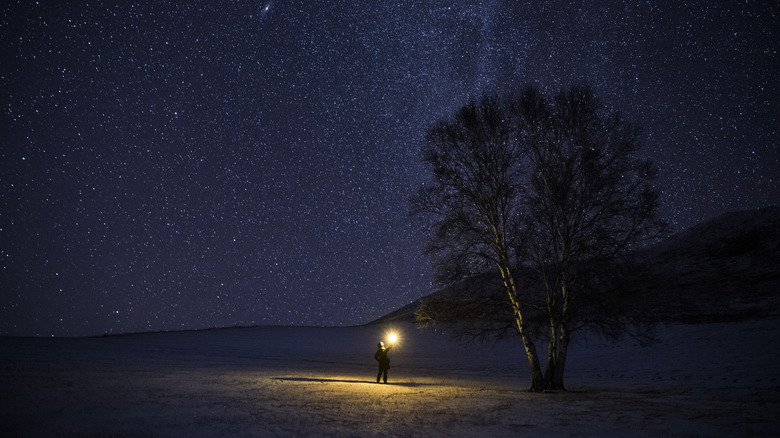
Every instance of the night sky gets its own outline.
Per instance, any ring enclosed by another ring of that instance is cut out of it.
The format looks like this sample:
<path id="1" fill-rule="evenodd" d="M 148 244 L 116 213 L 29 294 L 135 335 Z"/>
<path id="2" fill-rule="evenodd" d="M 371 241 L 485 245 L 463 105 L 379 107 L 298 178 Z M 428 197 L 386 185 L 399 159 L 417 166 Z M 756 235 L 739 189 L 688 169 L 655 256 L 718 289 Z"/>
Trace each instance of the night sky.
<path id="1" fill-rule="evenodd" d="M 408 200 L 429 176 L 419 153 L 426 129 L 484 91 L 508 91 L 533 83 L 549 94 L 574 84 L 590 84 L 603 102 L 644 126 L 644 153 L 659 164 L 664 215 L 678 231 L 722 213 L 777 204 L 780 199 L 778 123 L 778 3 L 774 1 L 364 1 L 89 1 L 2 1 L 0 19 L 0 335 L 70 336 L 263 324 L 330 326 L 364 324 L 433 291 L 429 263 L 421 253 L 425 237 L 420 223 L 408 216 Z"/>

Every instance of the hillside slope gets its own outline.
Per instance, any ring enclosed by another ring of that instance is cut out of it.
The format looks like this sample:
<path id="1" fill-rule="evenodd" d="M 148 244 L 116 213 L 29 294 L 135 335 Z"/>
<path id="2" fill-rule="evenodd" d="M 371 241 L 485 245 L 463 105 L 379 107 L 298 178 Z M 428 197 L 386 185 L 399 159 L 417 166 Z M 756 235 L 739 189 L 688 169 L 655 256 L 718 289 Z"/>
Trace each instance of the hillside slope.
<path id="1" fill-rule="evenodd" d="M 634 258 L 633 284 L 628 285 L 632 290 L 634 306 L 639 306 L 653 315 L 653 319 L 662 322 L 696 322 L 738 320 L 780 315 L 780 205 L 756 210 L 729 213 L 702 223 L 637 253 Z M 422 302 L 432 296 L 445 294 L 446 289 L 420 299 L 380 318 L 371 323 L 412 322 L 416 311 Z"/>
<path id="2" fill-rule="evenodd" d="M 729 320 L 779 315 L 778 292 L 780 288 L 780 207 L 776 206 L 757 210 L 729 213 L 693 227 L 645 251 L 640 258 L 640 277 L 643 281 L 644 303 L 660 312 L 661 319 L 694 322 L 700 321 Z"/>

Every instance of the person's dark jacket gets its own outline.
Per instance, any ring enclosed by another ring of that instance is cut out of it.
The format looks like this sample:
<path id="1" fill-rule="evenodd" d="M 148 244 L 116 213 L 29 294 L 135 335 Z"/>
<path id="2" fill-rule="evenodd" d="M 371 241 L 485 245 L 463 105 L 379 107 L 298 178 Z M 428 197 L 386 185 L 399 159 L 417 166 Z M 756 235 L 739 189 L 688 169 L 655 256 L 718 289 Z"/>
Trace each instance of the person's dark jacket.
<path id="1" fill-rule="evenodd" d="M 390 368 L 390 361 L 387 353 L 391 347 L 384 349 L 378 349 L 373 357 L 379 362 L 379 369 L 385 370 Z"/>

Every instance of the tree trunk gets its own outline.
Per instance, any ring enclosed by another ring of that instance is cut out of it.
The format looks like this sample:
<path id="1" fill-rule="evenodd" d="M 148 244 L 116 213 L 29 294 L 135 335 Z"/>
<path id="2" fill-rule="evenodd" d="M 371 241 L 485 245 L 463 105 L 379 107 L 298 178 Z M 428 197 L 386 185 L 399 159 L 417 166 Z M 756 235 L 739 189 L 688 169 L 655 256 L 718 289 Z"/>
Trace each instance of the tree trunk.
<path id="1" fill-rule="evenodd" d="M 555 324 L 551 317 L 550 324 L 550 339 L 548 343 L 548 354 L 547 363 L 544 376 L 545 378 L 546 387 L 549 387 L 556 366 L 557 360 L 557 333 Z"/>
<path id="2" fill-rule="evenodd" d="M 518 330 L 522 340 L 529 363 L 530 370 L 532 378 L 531 392 L 543 392 L 545 389 L 545 380 L 543 375 L 535 345 L 533 341 L 526 331 L 522 311 L 522 307 L 518 299 L 516 285 L 511 270 L 506 262 L 506 252 L 498 250 L 499 258 L 498 268 L 503 281 L 504 287 L 512 306 Z"/>
<path id="3" fill-rule="evenodd" d="M 529 365 L 532 377 L 532 383 L 530 391 L 539 393 L 545 391 L 545 380 L 543 375 L 535 345 L 528 335 L 521 328 L 521 336 L 529 363 Z M 518 325 L 522 323 L 518 320 Z"/>
<path id="4" fill-rule="evenodd" d="M 564 379 L 564 371 L 566 362 L 568 347 L 570 340 L 569 334 L 561 327 L 560 337 L 558 341 L 556 358 L 554 366 L 552 369 L 548 383 L 548 388 L 556 390 L 565 390 Z"/>
<path id="5" fill-rule="evenodd" d="M 557 326 L 558 329 L 555 353 L 555 360 L 547 381 L 547 388 L 555 390 L 565 390 L 564 379 L 564 373 L 570 339 L 570 334 L 568 328 L 569 297 L 568 293 L 569 289 L 566 282 L 562 282 L 561 291 L 563 304 L 561 314 Z"/>

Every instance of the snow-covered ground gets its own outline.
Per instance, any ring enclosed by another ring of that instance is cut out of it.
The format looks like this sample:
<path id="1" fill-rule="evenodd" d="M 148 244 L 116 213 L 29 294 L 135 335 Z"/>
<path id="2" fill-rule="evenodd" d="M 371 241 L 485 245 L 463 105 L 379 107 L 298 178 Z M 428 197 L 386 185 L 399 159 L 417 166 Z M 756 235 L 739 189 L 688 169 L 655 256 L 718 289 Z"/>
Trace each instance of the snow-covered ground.
<path id="1" fill-rule="evenodd" d="M 526 391 L 530 384 L 525 357 L 517 340 L 491 345 L 461 345 L 430 331 L 418 331 L 411 325 L 400 325 L 401 340 L 391 354 L 390 385 L 375 384 L 374 346 L 388 327 L 322 328 L 264 327 L 74 339 L 0 338 L 0 427 L 4 436 L 105 437 L 166 436 L 189 437 L 315 436 L 463 436 L 486 437 L 517 436 L 775 436 L 780 426 L 780 349 L 780 320 L 768 319 L 733 323 L 661 326 L 659 343 L 646 348 L 628 340 L 613 344 L 592 339 L 572 346 L 567 371 L 568 392 L 533 394 Z"/>

